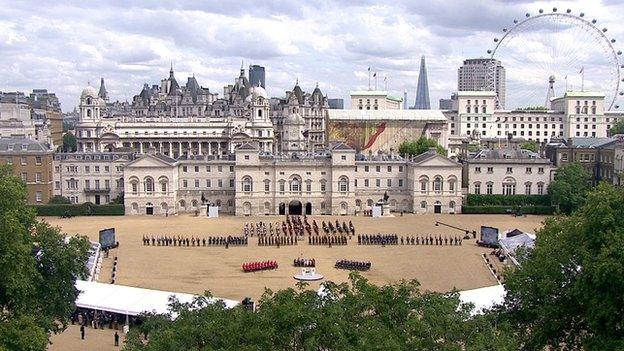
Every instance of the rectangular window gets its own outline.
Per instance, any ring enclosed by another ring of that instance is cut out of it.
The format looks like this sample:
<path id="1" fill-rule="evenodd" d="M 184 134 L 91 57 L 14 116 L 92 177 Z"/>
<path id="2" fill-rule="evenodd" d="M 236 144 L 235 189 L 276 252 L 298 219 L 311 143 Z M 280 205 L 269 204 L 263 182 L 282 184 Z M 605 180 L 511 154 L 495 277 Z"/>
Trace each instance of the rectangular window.
<path id="1" fill-rule="evenodd" d="M 513 172 L 513 171 L 512 167 L 507 167 L 506 172 L 508 174 L 514 173 Z"/>
<path id="2" fill-rule="evenodd" d="M 391 179 L 387 179 L 387 187 L 391 187 L 392 185 L 392 180 Z"/>
<path id="3" fill-rule="evenodd" d="M 95 180 L 95 189 L 100 189 L 100 180 Z"/>
<path id="4" fill-rule="evenodd" d="M 234 188 L 235 184 L 234 186 L 235 182 L 234 179 L 230 179 L 229 184 L 230 188 Z"/>
<path id="5" fill-rule="evenodd" d="M 195 172 L 199 172 L 199 166 L 195 166 L 194 169 Z"/>
<path id="6" fill-rule="evenodd" d="M 493 172 L 493 167 L 487 167 L 487 172 L 488 174 L 492 174 Z"/>
<path id="7" fill-rule="evenodd" d="M 97 173 L 99 173 L 100 169 L 100 167 L 98 166 L 94 166 L 94 171 Z"/>
<path id="8" fill-rule="evenodd" d="M 222 172 L 222 166 L 218 166 L 218 172 Z"/>
<path id="9" fill-rule="evenodd" d="M 271 182 L 267 181 L 265 182 L 264 183 L 264 191 L 268 193 L 270 190 L 270 183 Z"/>
<path id="10" fill-rule="evenodd" d="M 398 182 L 398 186 L 401 187 L 403 186 L 403 179 L 399 179 Z"/>
<path id="11" fill-rule="evenodd" d="M 35 194 L 35 198 L 36 202 L 42 202 L 42 193 L 41 191 L 37 191 Z"/>
<path id="12" fill-rule="evenodd" d="M 183 188 L 188 188 L 188 182 L 185 178 L 185 180 L 183 180 Z"/>
<path id="13" fill-rule="evenodd" d="M 399 172 L 403 172 L 403 166 L 399 166 Z"/>
<path id="14" fill-rule="evenodd" d="M 25 156 L 21 156 L 21 165 L 27 165 L 27 158 Z"/>
<path id="15" fill-rule="evenodd" d="M 56 181 L 55 184 L 55 190 L 59 190 L 60 188 L 60 181 Z"/>
<path id="16" fill-rule="evenodd" d="M 493 184 L 491 183 L 487 183 L 486 186 L 486 194 L 490 195 L 493 194 Z"/>
<path id="17" fill-rule="evenodd" d="M 211 172 L 211 167 L 210 166 L 206 166 L 206 172 Z"/>
<path id="18" fill-rule="evenodd" d="M 36 165 L 41 165 L 42 163 L 42 158 L 41 156 L 37 156 L 35 157 L 36 163 Z"/>
<path id="19" fill-rule="evenodd" d="M 211 181 L 210 179 L 206 179 L 206 187 L 209 188 L 211 187 Z"/>
<path id="20" fill-rule="evenodd" d="M 525 194 L 527 195 L 531 195 L 531 185 L 530 183 L 526 183 L 525 186 Z"/>
<path id="21" fill-rule="evenodd" d="M 474 186 L 474 194 L 480 195 L 479 194 L 481 193 L 480 188 L 480 183 L 475 183 Z"/>
<path id="22" fill-rule="evenodd" d="M 90 189 L 90 181 L 91 180 L 87 179 L 83 182 L 85 183 L 85 187 L 86 189 Z"/>
<path id="23" fill-rule="evenodd" d="M 306 192 L 310 193 L 311 191 L 311 182 L 306 182 Z"/>
<path id="24" fill-rule="evenodd" d="M 341 160 L 346 160 L 346 155 L 341 155 Z"/>
<path id="25" fill-rule="evenodd" d="M 21 175 L 21 180 L 25 182 L 27 182 L 27 174 L 26 172 L 22 172 Z"/>
<path id="26" fill-rule="evenodd" d="M 379 173 L 380 171 L 380 166 L 376 166 L 376 172 Z"/>
<path id="27" fill-rule="evenodd" d="M 369 166 L 365 166 L 365 172 L 369 172 Z"/>
<path id="28" fill-rule="evenodd" d="M 285 190 L 285 182 L 281 181 L 283 182 L 280 182 L 279 186 L 279 190 L 281 194 L 283 194 Z M 324 188 L 325 184 L 323 183 L 321 183 L 321 190 L 324 191 Z"/>
<path id="29" fill-rule="evenodd" d="M 380 183 L 381 185 L 381 180 L 380 179 L 376 179 L 376 187 L 380 187 L 381 186 Z"/>
<path id="30" fill-rule="evenodd" d="M 537 187 L 537 191 L 538 195 L 543 195 L 544 193 L 544 184 L 540 183 L 538 183 Z"/>
<path id="31" fill-rule="evenodd" d="M 543 167 L 539 167 L 538 169 L 538 173 L 541 174 L 545 173 L 544 172 L 544 168 Z"/>
<path id="32" fill-rule="evenodd" d="M 481 167 L 475 167 L 475 173 L 481 173 Z"/>
<path id="33" fill-rule="evenodd" d="M 195 179 L 194 183 L 195 187 L 195 188 L 199 188 L 200 187 L 200 183 L 199 179 Z"/>
<path id="34" fill-rule="evenodd" d="M 42 180 L 42 173 L 40 172 L 36 172 L 35 177 L 35 181 L 36 183 L 40 183 Z"/>
<path id="35" fill-rule="evenodd" d="M 365 179 L 364 181 L 364 185 L 365 187 L 369 187 L 369 179 Z"/>
<path id="36" fill-rule="evenodd" d="M 221 188 L 223 187 L 223 182 L 220 178 L 218 181 L 218 187 Z"/>
<path id="37" fill-rule="evenodd" d="M 230 166 L 229 168 L 230 172 L 234 172 L 234 166 Z"/>
<path id="38" fill-rule="evenodd" d="M 387 166 L 387 170 L 388 172 L 392 172 L 392 166 Z"/>
<path id="39" fill-rule="evenodd" d="M 106 173 L 110 172 L 110 167 L 109 166 L 105 166 L 104 169 L 104 170 Z"/>
<path id="40" fill-rule="evenodd" d="M 526 167 L 526 174 L 531 174 L 532 172 L 532 168 L 530 167 Z"/>

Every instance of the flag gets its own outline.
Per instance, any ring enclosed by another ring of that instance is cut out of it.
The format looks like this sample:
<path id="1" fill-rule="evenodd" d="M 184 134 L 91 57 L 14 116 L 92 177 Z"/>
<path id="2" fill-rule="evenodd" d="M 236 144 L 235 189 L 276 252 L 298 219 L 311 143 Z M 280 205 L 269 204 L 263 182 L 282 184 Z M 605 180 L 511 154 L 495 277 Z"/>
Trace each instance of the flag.
<path id="1" fill-rule="evenodd" d="M 369 65 L 368 69 L 369 73 L 371 71 L 371 67 Z"/>
<path id="2" fill-rule="evenodd" d="M 584 72 L 584 68 L 583 66 L 579 72 L 579 74 L 582 74 Z"/>
<path id="3" fill-rule="evenodd" d="M 377 73 L 376 71 L 373 75 L 373 77 L 376 77 Z"/>

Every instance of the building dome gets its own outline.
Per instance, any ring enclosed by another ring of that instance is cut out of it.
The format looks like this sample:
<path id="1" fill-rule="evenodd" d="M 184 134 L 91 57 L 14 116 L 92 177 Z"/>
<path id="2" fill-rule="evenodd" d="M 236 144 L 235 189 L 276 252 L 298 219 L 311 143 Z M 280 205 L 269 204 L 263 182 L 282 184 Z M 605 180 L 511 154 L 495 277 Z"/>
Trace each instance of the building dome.
<path id="1" fill-rule="evenodd" d="M 81 97 L 89 97 L 96 98 L 98 97 L 98 93 L 95 88 L 89 85 L 90 86 L 85 87 L 82 92 L 81 95 Z"/>
<path id="2" fill-rule="evenodd" d="M 265 89 L 259 86 L 255 86 L 250 89 L 249 94 L 246 98 L 245 101 L 247 102 L 251 102 L 253 98 L 254 99 L 258 97 L 261 97 L 268 100 L 268 95 Z"/>

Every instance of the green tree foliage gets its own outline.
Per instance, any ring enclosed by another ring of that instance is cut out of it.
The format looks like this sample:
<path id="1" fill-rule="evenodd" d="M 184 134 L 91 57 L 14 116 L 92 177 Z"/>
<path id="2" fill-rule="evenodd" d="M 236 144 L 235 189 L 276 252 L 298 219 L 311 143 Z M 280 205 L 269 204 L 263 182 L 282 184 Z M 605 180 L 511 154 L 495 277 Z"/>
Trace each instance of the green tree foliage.
<path id="1" fill-rule="evenodd" d="M 536 247 L 521 260 L 521 268 L 508 272 L 506 278 L 507 296 L 505 306 L 507 315 L 516 326 L 526 350 L 560 349 L 575 350 L 624 350 L 624 344 L 624 191 L 603 183 L 588 194 L 586 204 L 569 217 L 557 217 L 548 219 L 542 229 L 538 231 Z"/>
<path id="2" fill-rule="evenodd" d="M 50 199 L 48 203 L 51 204 L 70 204 L 71 202 L 69 199 L 63 196 L 59 195 L 55 195 Z"/>
<path id="3" fill-rule="evenodd" d="M 564 213 L 569 214 L 584 204 L 586 195 L 590 188 L 591 174 L 579 163 L 574 162 L 563 166 L 556 170 L 553 182 L 548 186 L 548 193 L 551 197 L 552 203 L 560 209 Z"/>
<path id="4" fill-rule="evenodd" d="M 419 155 L 426 152 L 431 148 L 435 148 L 437 153 L 444 156 L 447 156 L 447 150 L 440 145 L 435 140 L 424 137 L 420 137 L 417 141 L 404 141 L 399 147 L 399 153 L 404 156 L 407 155 L 414 156 Z"/>
<path id="5" fill-rule="evenodd" d="M 540 148 L 539 144 L 535 141 L 531 140 L 523 142 L 520 146 L 522 150 L 523 149 L 524 149 L 537 153 L 539 152 Z"/>
<path id="6" fill-rule="evenodd" d="M 85 265 L 89 243 L 85 238 L 71 238 L 67 244 L 58 229 L 36 220 L 35 213 L 26 203 L 26 188 L 22 181 L 13 175 L 8 167 L 0 165 L 0 244 L 0 350 L 43 350 L 47 348 L 49 333 L 61 331 L 66 326 L 69 317 L 75 308 L 74 303 L 77 293 L 74 285 L 76 278 L 86 275 Z"/>
<path id="7" fill-rule="evenodd" d="M 173 304 L 172 311 L 178 315 L 175 321 L 169 321 L 168 316 L 150 315 L 144 324 L 129 333 L 125 347 L 126 351 L 151 350 L 427 350 L 516 350 L 518 345 L 503 323 L 496 326 L 489 316 L 470 317 L 470 306 L 459 305 L 458 293 L 445 295 L 420 291 L 416 282 L 402 282 L 394 285 L 376 286 L 357 274 L 350 274 L 350 283 L 337 284 L 327 283 L 328 294 L 323 297 L 301 284 L 298 289 L 288 289 L 273 293 L 267 289 L 255 313 L 240 307 L 226 310 L 222 304 L 207 305 L 203 298 L 190 305 Z M 148 335 L 148 343 L 141 340 L 144 333 Z"/>
<path id="8" fill-rule="evenodd" d="M 623 119 L 619 119 L 616 123 L 610 130 L 610 135 L 623 134 L 624 134 L 624 121 Z"/>
<path id="9" fill-rule="evenodd" d="M 66 132 L 63 136 L 63 150 L 66 152 L 75 152 L 77 149 L 76 141 L 76 137 L 70 132 Z"/>

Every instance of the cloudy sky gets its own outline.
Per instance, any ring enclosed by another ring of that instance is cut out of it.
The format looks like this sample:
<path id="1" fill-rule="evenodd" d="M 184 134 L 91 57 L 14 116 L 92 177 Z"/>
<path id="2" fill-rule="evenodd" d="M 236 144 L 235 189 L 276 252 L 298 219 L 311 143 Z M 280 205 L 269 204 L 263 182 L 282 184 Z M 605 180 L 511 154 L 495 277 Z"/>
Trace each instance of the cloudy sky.
<path id="1" fill-rule="evenodd" d="M 267 90 L 271 96 L 284 96 L 284 91 L 292 89 L 297 77 L 303 89 L 311 91 L 317 82 L 324 93 L 331 97 L 348 98 L 349 90 L 367 88 L 367 66 L 378 72 L 380 89 L 386 75 L 389 92 L 399 97 L 407 89 L 409 104 L 413 106 L 421 54 L 426 56 L 432 107 L 437 107 L 437 100 L 456 90 L 457 70 L 464 58 L 486 56 L 494 38 L 502 36 L 502 28 L 511 28 L 514 19 L 522 19 L 527 11 L 536 15 L 541 7 L 550 12 L 555 5 L 561 11 L 570 8 L 574 14 L 585 12 L 587 19 L 598 19 L 598 26 L 609 28 L 608 37 L 624 40 L 624 29 L 616 25 L 624 22 L 624 3 L 616 0 L 561 2 L 536 2 L 517 0 L 444 0 L 375 2 L 347 0 L 337 2 L 312 0 L 240 1 L 185 0 L 167 1 L 45 1 L 0 1 L 0 91 L 46 88 L 58 94 L 64 110 L 71 110 L 77 103 L 80 92 L 88 83 L 97 86 L 103 76 L 112 100 L 129 100 L 140 91 L 143 83 L 156 84 L 167 75 L 172 61 L 178 81 L 183 82 L 193 73 L 201 85 L 222 94 L 222 88 L 237 76 L 241 65 L 258 64 L 266 67 Z M 521 38 L 501 52 L 501 57 L 508 60 L 509 87 L 523 87 L 523 95 L 546 96 L 546 78 L 527 62 L 537 62 L 554 49 L 562 40 L 545 33 L 543 46 Z M 569 85 L 581 85 L 577 70 L 590 62 L 604 61 L 594 73 L 586 66 L 586 84 L 598 88 L 612 77 L 607 57 L 590 37 L 585 46 L 574 40 L 559 51 L 575 57 L 562 72 L 555 72 L 559 78 L 569 74 Z M 527 32 L 541 36 L 540 27 Z M 590 76 L 602 76 L 592 83 Z M 582 54 L 586 48 L 594 54 Z"/>

